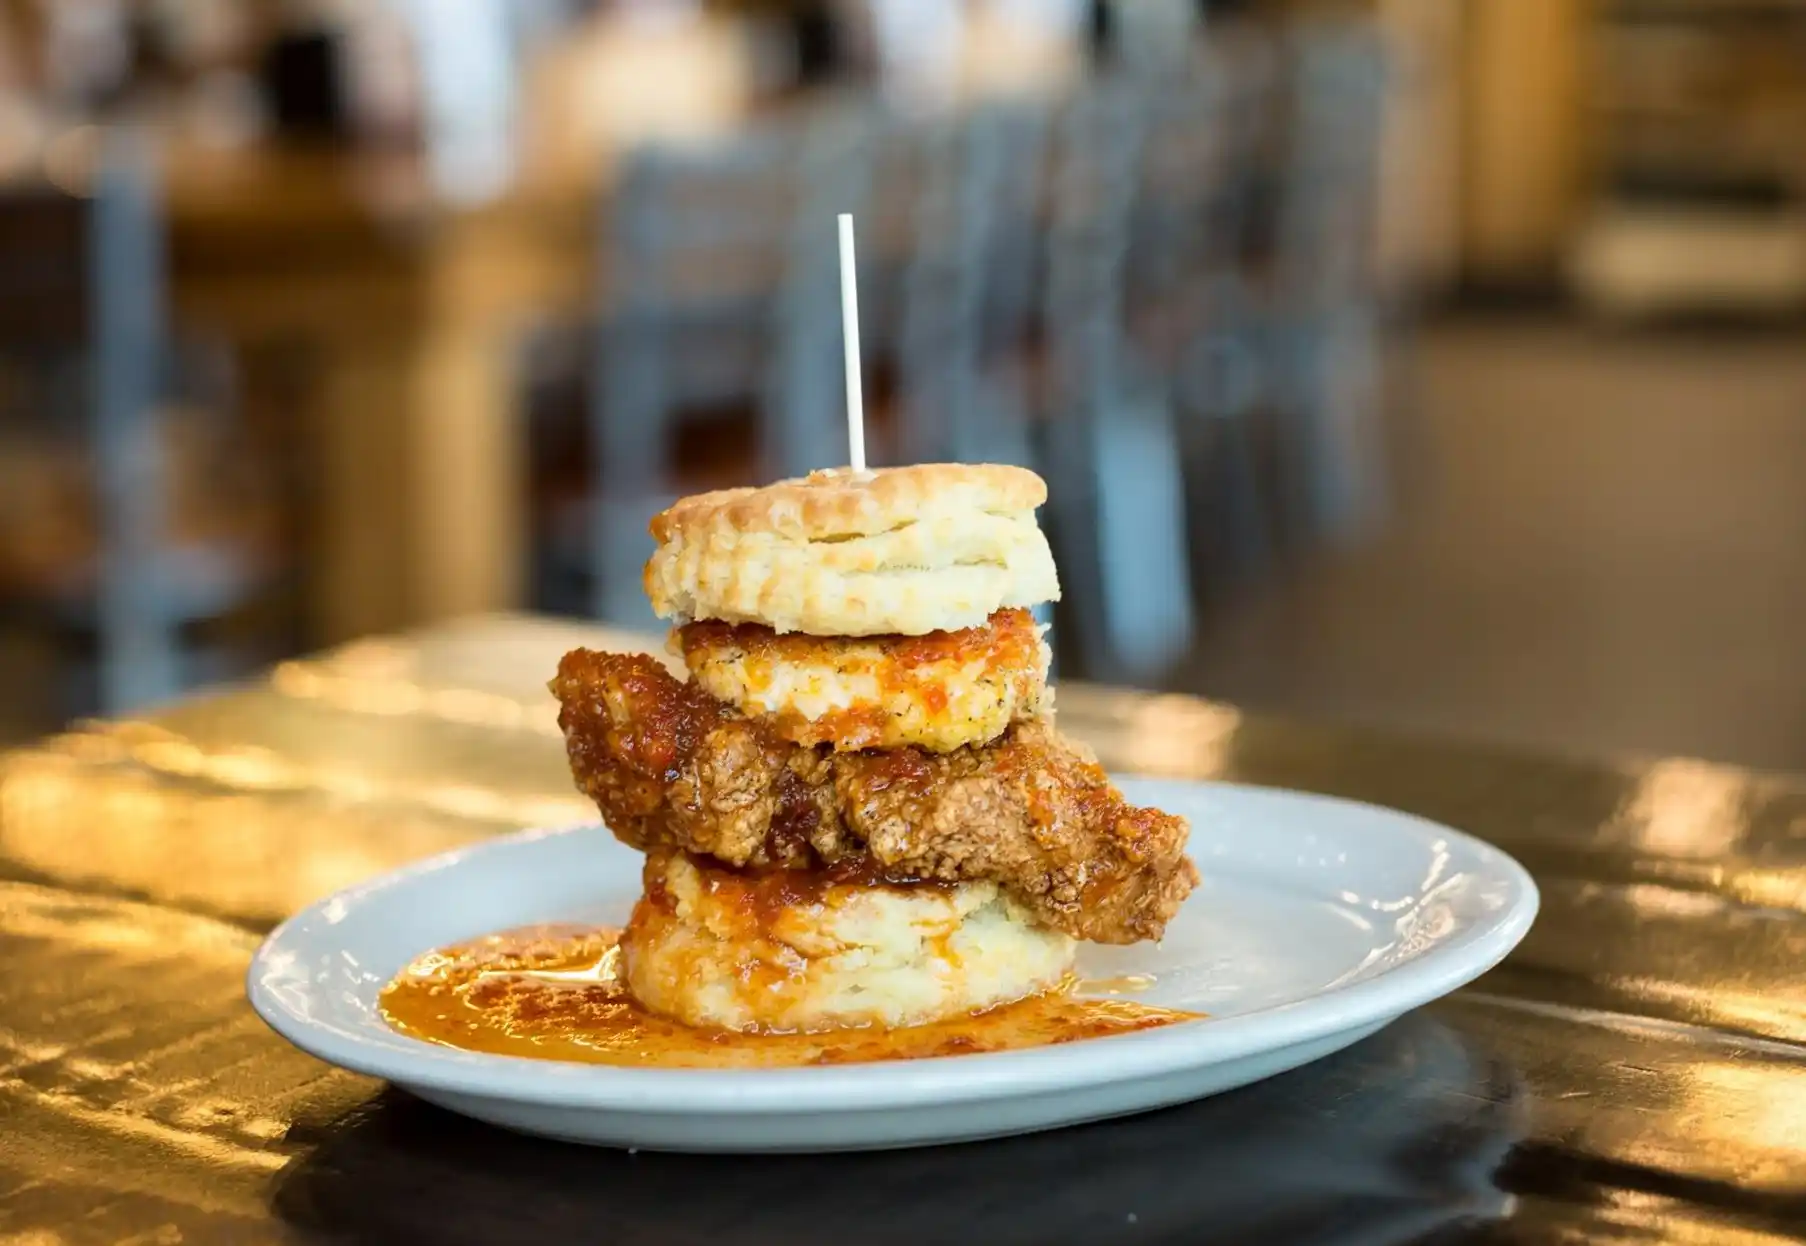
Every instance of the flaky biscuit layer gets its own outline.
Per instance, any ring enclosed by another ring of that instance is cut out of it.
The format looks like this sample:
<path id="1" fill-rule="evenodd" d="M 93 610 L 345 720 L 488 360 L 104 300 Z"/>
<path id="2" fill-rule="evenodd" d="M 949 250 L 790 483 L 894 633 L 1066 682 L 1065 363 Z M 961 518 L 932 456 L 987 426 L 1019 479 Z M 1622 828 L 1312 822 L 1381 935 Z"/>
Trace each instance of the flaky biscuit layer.
<path id="1" fill-rule="evenodd" d="M 645 585 L 655 611 L 680 623 L 700 619 L 762 624 L 780 632 L 804 632 L 822 636 L 913 635 L 978 626 L 996 610 L 1058 600 L 1059 586 L 1051 552 L 1033 513 L 1045 497 L 1045 486 L 1032 471 L 996 465 L 937 464 L 885 469 L 858 475 L 846 471 L 824 472 L 758 489 L 726 490 L 685 499 L 654 519 L 651 530 L 661 544 L 646 568 Z"/>

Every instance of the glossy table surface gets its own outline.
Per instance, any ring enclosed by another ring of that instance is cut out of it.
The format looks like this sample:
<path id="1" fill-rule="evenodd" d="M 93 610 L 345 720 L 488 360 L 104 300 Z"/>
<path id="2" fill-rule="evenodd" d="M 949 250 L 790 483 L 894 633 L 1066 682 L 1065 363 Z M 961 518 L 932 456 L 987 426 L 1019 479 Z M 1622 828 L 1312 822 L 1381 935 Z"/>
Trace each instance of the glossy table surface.
<path id="1" fill-rule="evenodd" d="M 1520 951 L 1480 982 L 1320 1064 L 1223 1097 L 1139 1118 L 972 1147 L 871 1155 L 744 1159 L 610 1153 L 529 1140 L 470 1123 L 302 1055 L 268 1033 L 244 1003 L 241 978 L 260 931 L 312 898 L 391 865 L 521 825 L 582 819 L 592 812 L 570 788 L 543 679 L 571 643 L 635 643 L 562 623 L 499 617 L 349 647 L 134 721 L 96 723 L 0 762 L 0 1242 L 486 1241 L 735 1242 L 1505 1242 L 1806 1240 L 1806 781 L 1683 760 L 1609 764 L 1520 755 L 1257 716 L 1194 699 L 1064 686 L 1060 720 L 1115 769 L 1235 780 L 1335 793 L 1408 809 L 1496 841 L 1533 869 L 1543 890 L 1543 915 Z"/>

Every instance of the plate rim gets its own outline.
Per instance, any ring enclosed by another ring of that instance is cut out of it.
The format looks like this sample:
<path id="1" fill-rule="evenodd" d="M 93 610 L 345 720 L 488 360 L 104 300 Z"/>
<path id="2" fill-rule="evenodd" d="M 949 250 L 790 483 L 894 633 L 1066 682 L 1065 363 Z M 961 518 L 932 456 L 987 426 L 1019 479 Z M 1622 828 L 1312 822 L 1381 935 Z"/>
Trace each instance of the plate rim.
<path id="1" fill-rule="evenodd" d="M 1306 1043 L 1377 1021 L 1388 1021 L 1467 985 L 1501 962 L 1526 936 L 1540 908 L 1540 891 L 1528 870 L 1501 847 L 1422 816 L 1370 802 L 1274 786 L 1140 774 L 1111 775 L 1112 781 L 1132 787 L 1167 785 L 1382 815 L 1419 839 L 1440 839 L 1459 847 L 1509 883 L 1511 901 L 1446 944 L 1366 978 L 1251 1012 L 1051 1046 L 923 1060 L 780 1069 L 650 1069 L 578 1063 L 463 1051 L 386 1030 L 380 1037 L 298 1014 L 269 982 L 289 944 L 320 923 L 335 924 L 328 913 L 484 855 L 566 835 L 607 831 L 601 821 L 531 828 L 455 847 L 361 881 L 315 901 L 275 927 L 261 942 L 246 971 L 246 993 L 253 1010 L 280 1037 L 312 1056 L 350 1071 L 455 1095 L 548 1107 L 677 1116 L 712 1112 L 782 1116 L 852 1113 L 999 1101 L 1166 1076 Z M 1095 1059 L 1101 1043 L 1112 1055 L 1104 1068 Z"/>

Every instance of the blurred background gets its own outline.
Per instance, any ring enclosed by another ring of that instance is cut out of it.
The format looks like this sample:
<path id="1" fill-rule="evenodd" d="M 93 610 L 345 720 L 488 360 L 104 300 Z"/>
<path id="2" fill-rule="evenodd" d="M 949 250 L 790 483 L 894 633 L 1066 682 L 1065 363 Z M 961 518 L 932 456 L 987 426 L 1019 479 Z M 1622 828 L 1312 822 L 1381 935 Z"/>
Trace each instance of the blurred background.
<path id="1" fill-rule="evenodd" d="M 0 742 L 249 673 L 290 654 L 465 613 L 527 609 L 651 626 L 638 586 L 649 514 L 679 494 L 838 464 L 845 459 L 834 213 L 856 213 L 871 459 L 1017 461 L 1043 472 L 1066 594 L 1054 617 L 1061 675 L 1184 690 L 1269 709 L 1564 750 L 1689 754 L 1776 768 L 1806 764 L 1806 0 L 721 0 L 0 0 Z"/>

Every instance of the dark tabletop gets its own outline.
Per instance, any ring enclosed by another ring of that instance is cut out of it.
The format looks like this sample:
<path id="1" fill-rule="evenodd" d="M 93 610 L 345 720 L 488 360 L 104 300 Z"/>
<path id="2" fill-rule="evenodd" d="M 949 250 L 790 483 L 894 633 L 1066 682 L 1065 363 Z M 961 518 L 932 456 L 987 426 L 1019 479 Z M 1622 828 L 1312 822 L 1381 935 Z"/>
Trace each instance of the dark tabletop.
<path id="1" fill-rule="evenodd" d="M 530 823 L 573 820 L 592 812 L 570 789 L 543 682 L 562 649 L 597 632 L 506 618 L 358 645 L 138 721 L 98 723 L 0 761 L 0 1243 L 327 1241 L 705 1243 L 1399 1242 L 1806 1241 L 1806 781 L 1684 760 L 1613 764 L 1560 760 L 1251 716 L 1208 702 L 1072 686 L 1060 689 L 1061 722 L 1117 769 L 1282 785 L 1371 800 L 1441 820 L 1505 846 L 1537 875 L 1542 917 L 1519 952 L 1476 984 L 1317 1064 L 1211 1100 L 1130 1119 L 994 1143 L 870 1155 L 749 1158 L 624 1154 L 527 1139 L 469 1122 L 298 1053 L 265 1029 L 244 1003 L 241 979 L 260 932 L 308 900 L 409 858 Z"/>

